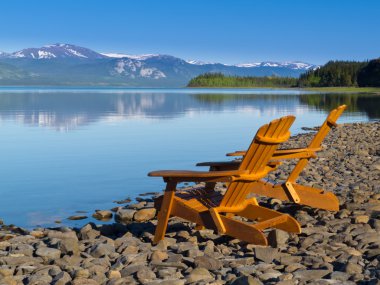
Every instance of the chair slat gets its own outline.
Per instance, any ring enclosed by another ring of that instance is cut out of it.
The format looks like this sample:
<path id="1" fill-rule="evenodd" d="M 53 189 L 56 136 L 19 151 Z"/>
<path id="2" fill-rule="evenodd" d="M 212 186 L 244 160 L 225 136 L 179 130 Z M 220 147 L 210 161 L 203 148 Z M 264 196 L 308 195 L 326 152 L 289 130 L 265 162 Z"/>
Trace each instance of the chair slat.
<path id="1" fill-rule="evenodd" d="M 266 137 L 277 139 L 286 135 L 295 118 L 294 116 L 287 116 L 280 119 L 272 121 L 270 124 L 262 126 L 257 132 L 240 165 L 239 171 L 248 171 L 249 174 L 254 174 L 264 170 L 280 142 L 276 143 L 267 143 L 256 139 L 257 136 Z M 231 182 L 221 203 L 221 206 L 226 206 L 231 207 L 243 202 L 249 191 L 249 183 L 237 182 Z"/>

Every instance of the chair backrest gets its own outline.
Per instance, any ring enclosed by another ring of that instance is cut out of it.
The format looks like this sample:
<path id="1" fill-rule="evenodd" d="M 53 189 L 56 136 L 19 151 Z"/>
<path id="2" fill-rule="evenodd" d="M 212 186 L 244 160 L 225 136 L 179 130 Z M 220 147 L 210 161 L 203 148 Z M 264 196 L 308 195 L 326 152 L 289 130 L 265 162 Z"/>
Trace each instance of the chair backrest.
<path id="1" fill-rule="evenodd" d="M 320 147 L 322 142 L 327 135 L 333 126 L 334 127 L 336 124 L 336 122 L 347 106 L 346 105 L 342 105 L 337 108 L 332 110 L 329 114 L 328 116 L 309 145 L 309 148 L 315 148 Z"/>
<path id="2" fill-rule="evenodd" d="M 319 129 L 310 143 L 308 148 L 317 148 L 321 147 L 322 142 L 329 132 L 332 127 L 336 126 L 336 122 L 341 115 L 347 107 L 346 105 L 342 105 L 337 108 L 332 110 L 329 114 L 324 122 Z M 296 165 L 293 169 L 288 178 L 287 181 L 294 183 L 308 162 L 309 158 L 300 159 Z"/>
<path id="3" fill-rule="evenodd" d="M 263 172 L 276 149 L 278 148 L 279 144 L 287 140 L 290 136 L 289 130 L 295 119 L 295 116 L 285 116 L 261 127 L 257 132 L 250 146 L 245 154 L 238 170 L 245 170 L 250 174 L 257 174 Z M 231 182 L 221 202 L 220 206 L 232 207 L 237 206 L 243 202 L 249 192 L 249 182 Z"/>

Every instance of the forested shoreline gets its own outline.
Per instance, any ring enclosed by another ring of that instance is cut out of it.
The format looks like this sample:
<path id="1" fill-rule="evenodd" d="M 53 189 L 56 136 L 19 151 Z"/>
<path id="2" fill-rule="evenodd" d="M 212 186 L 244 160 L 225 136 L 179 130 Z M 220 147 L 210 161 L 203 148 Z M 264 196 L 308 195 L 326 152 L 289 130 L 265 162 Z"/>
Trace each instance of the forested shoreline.
<path id="1" fill-rule="evenodd" d="M 190 80 L 187 87 L 239 87 L 243 88 L 252 87 L 271 87 L 286 88 L 297 87 L 301 88 L 314 87 L 380 87 L 380 58 L 365 62 L 349 61 L 330 61 L 324 65 L 316 69 L 307 71 L 298 78 L 273 76 L 259 77 L 248 76 L 244 77 L 231 75 L 225 75 L 221 73 L 206 73 L 198 76 Z"/>
<path id="2" fill-rule="evenodd" d="M 243 77 L 239 76 L 227 76 L 221 73 L 205 73 L 194 78 L 189 81 L 188 87 L 243 87 L 241 88 L 253 86 L 258 87 L 295 87 L 297 84 L 297 78 L 287 77 L 257 77 L 247 76 Z"/>

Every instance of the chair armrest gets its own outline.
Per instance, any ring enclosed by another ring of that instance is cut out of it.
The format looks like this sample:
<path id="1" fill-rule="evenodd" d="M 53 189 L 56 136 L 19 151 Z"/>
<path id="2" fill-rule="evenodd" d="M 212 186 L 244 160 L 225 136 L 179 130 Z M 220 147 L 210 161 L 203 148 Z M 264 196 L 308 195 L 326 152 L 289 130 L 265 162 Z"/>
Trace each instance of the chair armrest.
<path id="1" fill-rule="evenodd" d="M 234 151 L 236 152 L 228 153 L 227 152 L 226 156 L 244 156 L 246 153 L 246 151 Z"/>
<path id="2" fill-rule="evenodd" d="M 302 148 L 286 149 L 276 150 L 273 155 L 273 159 L 286 159 L 303 158 L 314 157 L 315 155 L 314 153 L 322 150 L 321 146 L 318 148 Z M 228 156 L 244 156 L 246 152 L 247 151 L 236 151 L 234 152 L 225 154 Z"/>
<path id="3" fill-rule="evenodd" d="M 272 159 L 278 160 L 279 159 L 290 159 L 309 158 L 315 158 L 316 156 L 316 152 L 321 150 L 321 148 L 297 148 L 293 149 L 288 149 L 278 150 L 273 154 Z"/>
<path id="4" fill-rule="evenodd" d="M 235 177 L 246 174 L 246 171 L 233 170 L 229 171 L 194 171 L 172 170 L 161 170 L 159 171 L 155 171 L 148 173 L 148 176 L 153 177 L 163 177 L 165 181 L 186 182 L 228 182 L 233 181 Z"/>
<path id="5" fill-rule="evenodd" d="M 207 162 L 197 163 L 196 166 L 206 166 L 210 167 L 210 171 L 217 171 L 234 170 L 238 169 L 239 165 L 241 164 L 241 160 L 235 160 L 233 161 L 229 161 L 211 162 Z"/>

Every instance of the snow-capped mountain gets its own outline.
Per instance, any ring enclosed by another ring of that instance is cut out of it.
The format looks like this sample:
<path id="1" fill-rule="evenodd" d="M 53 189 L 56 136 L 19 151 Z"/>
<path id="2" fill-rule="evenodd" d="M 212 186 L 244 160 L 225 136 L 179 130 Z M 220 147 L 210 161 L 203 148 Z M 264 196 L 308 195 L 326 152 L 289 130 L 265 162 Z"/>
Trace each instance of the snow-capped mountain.
<path id="1" fill-rule="evenodd" d="M 253 67 L 284 67 L 293 69 L 298 70 L 306 70 L 313 69 L 317 67 L 317 65 L 301 62 L 277 62 L 266 61 L 262 62 L 244 63 L 237 64 L 233 66 L 240 67 L 244 67 L 248 68 Z"/>
<path id="2" fill-rule="evenodd" d="M 203 65 L 210 64 L 214 64 L 216 63 L 202 61 L 198 60 L 186 60 L 187 63 L 197 65 Z"/>
<path id="3" fill-rule="evenodd" d="M 159 54 L 146 54 L 136 55 L 125 53 L 99 53 L 90 49 L 70 44 L 53 44 L 37 48 L 28 48 L 11 53 L 0 53 L 0 85 L 22 85 L 35 84 L 76 85 L 117 85 L 143 87 L 177 87 L 186 86 L 190 79 L 206 72 L 219 72 L 226 75 L 249 76 L 278 76 L 297 77 L 311 68 L 317 68 L 316 65 L 296 61 L 292 62 L 273 62 L 269 61 L 263 62 L 243 63 L 234 65 L 228 64 L 207 62 L 195 60 L 186 60 L 169 55 Z"/>
<path id="4" fill-rule="evenodd" d="M 137 61 L 127 57 L 117 60 L 113 70 L 115 72 L 114 74 L 125 76 L 134 79 L 138 77 L 158 79 L 167 77 L 164 73 L 158 69 L 154 67 L 150 67 L 142 60 L 137 60 Z"/>
<path id="5" fill-rule="evenodd" d="M 110 58 L 127 58 L 139 60 L 144 60 L 153 57 L 159 56 L 159 54 L 150 54 L 134 55 L 118 53 L 100 53 L 103 55 Z"/>
<path id="6" fill-rule="evenodd" d="M 105 58 L 105 56 L 90 49 L 69 44 L 62 44 L 58 43 L 56 44 L 48 45 L 38 48 L 27 48 L 10 54 L 9 57 L 14 58 L 21 58 L 44 59 L 70 58 L 92 59 L 96 59 Z"/>

